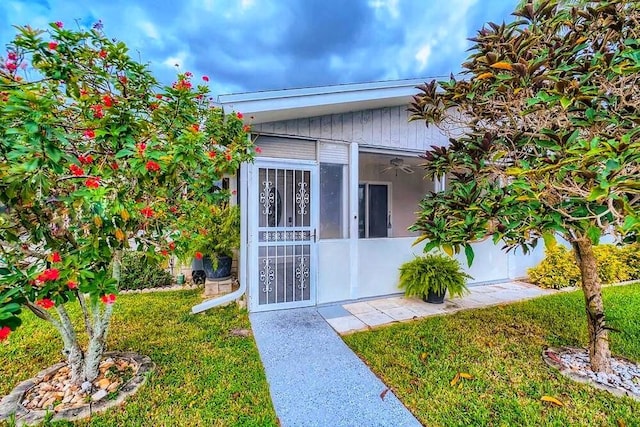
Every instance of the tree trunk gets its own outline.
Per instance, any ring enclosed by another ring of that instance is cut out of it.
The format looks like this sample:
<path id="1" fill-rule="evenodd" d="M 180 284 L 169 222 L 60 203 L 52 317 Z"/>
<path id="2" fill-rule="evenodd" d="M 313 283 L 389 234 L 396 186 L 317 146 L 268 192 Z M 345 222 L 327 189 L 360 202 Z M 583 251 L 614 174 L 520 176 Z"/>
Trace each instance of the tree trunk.
<path id="1" fill-rule="evenodd" d="M 113 308 L 111 304 L 105 307 L 104 311 L 100 312 L 99 301 L 94 308 L 96 314 L 93 329 L 93 334 L 89 341 L 88 348 L 85 356 L 84 367 L 84 380 L 92 382 L 98 376 L 99 370 L 99 365 L 106 347 L 106 337 Z"/>
<path id="2" fill-rule="evenodd" d="M 606 326 L 601 286 L 598 274 L 596 261 L 593 250 L 593 246 L 590 240 L 584 238 L 573 241 L 574 252 L 581 272 L 582 284 L 582 289 L 584 294 L 588 321 L 589 343 L 589 352 L 591 368 L 594 372 L 611 372 L 611 366 L 610 362 L 611 354 L 609 347 L 608 332 Z"/>
<path id="3" fill-rule="evenodd" d="M 63 339 L 64 347 L 63 353 L 65 354 L 70 371 L 72 383 L 80 385 L 84 380 L 84 373 L 85 361 L 83 353 L 78 342 L 77 336 L 72 323 L 66 311 L 62 305 L 55 306 L 60 319 L 60 326 L 59 330 Z"/>

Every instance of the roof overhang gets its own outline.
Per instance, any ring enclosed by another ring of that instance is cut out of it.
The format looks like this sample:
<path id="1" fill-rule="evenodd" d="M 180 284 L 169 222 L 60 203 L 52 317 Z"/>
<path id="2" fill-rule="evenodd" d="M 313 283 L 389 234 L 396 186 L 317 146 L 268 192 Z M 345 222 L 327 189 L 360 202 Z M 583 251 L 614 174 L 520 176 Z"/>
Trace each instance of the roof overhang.
<path id="1" fill-rule="evenodd" d="M 351 112 L 369 109 L 404 105 L 408 105 L 412 96 L 418 93 L 416 86 L 425 83 L 423 79 L 412 79 L 410 80 L 401 80 L 316 87 L 222 95 L 218 96 L 218 101 L 226 111 L 242 112 L 246 123 L 255 124 Z"/>

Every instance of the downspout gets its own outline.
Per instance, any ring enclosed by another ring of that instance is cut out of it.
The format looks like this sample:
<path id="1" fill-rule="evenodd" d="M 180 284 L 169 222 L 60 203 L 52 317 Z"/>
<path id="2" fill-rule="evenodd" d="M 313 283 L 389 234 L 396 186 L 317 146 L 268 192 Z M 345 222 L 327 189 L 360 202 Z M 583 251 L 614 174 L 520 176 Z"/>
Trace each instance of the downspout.
<path id="1" fill-rule="evenodd" d="M 246 263 L 248 259 L 247 254 L 247 232 L 248 188 L 248 165 L 244 162 L 240 168 L 240 186 L 237 190 L 240 196 L 241 220 L 240 235 L 241 233 L 241 240 L 238 271 L 239 275 L 240 286 L 237 290 L 225 295 L 205 301 L 191 308 L 192 314 L 196 314 L 215 307 L 223 305 L 238 299 L 246 292 L 247 285 Z"/>

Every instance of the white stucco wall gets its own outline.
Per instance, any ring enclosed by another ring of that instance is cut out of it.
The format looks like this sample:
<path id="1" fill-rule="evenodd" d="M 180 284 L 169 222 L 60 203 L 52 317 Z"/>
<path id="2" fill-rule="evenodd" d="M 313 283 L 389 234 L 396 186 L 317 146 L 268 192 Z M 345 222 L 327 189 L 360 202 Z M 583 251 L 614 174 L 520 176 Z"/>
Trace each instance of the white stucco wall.
<path id="1" fill-rule="evenodd" d="M 349 239 L 343 239 L 341 240 L 320 240 L 318 243 L 318 270 L 317 293 L 317 300 L 318 304 L 347 300 L 351 299 L 350 292 L 350 275 L 352 266 L 350 254 L 350 244 Z"/>

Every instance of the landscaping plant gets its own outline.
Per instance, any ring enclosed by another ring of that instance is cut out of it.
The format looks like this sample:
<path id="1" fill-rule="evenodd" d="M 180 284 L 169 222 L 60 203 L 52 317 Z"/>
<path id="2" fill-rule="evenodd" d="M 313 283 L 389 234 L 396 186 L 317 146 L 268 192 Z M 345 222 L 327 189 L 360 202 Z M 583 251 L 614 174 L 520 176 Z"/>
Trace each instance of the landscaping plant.
<path id="1" fill-rule="evenodd" d="M 478 32 L 461 77 L 423 85 L 411 104 L 411 117 L 449 131 L 451 138 L 449 147 L 433 147 L 424 154 L 426 174 L 433 179 L 447 176 L 447 191 L 429 194 L 421 201 L 419 217 L 413 228 L 429 240 L 425 250 L 440 246 L 450 254 L 464 250 L 470 263 L 473 259 L 472 242 L 492 237 L 495 242 L 503 241 L 507 249 L 522 248 L 526 253 L 542 237 L 548 243 L 558 234 L 571 244 L 579 267 L 588 321 L 590 362 L 593 371 L 610 372 L 610 355 L 607 326 L 594 248 L 603 234 L 612 233 L 621 241 L 637 242 L 640 235 L 640 91 L 640 2 L 624 0 L 588 1 L 580 0 L 524 1 L 515 12 L 516 21 L 500 24 L 490 23 Z"/>
<path id="2" fill-rule="evenodd" d="M 467 289 L 466 280 L 472 277 L 462 271 L 459 262 L 454 258 L 440 254 L 426 254 L 422 256 L 415 257 L 413 260 L 403 264 L 400 268 L 400 274 L 399 287 L 404 290 L 407 296 L 412 296 L 425 297 L 430 291 L 437 294 L 444 294 L 448 289 L 450 297 L 462 296 Z"/>
<path id="3" fill-rule="evenodd" d="M 180 73 L 172 86 L 160 86 L 146 66 L 130 58 L 125 44 L 104 36 L 100 22 L 91 29 L 71 30 L 58 21 L 45 31 L 17 26 L 17 35 L 0 61 L 0 204 L 4 208 L 0 214 L 0 342 L 19 326 L 21 309 L 25 307 L 55 327 L 62 337 L 65 354 L 75 385 L 95 379 L 121 278 L 121 266 L 123 251 L 145 252 L 148 256 L 169 257 L 173 251 L 190 250 L 189 241 L 201 230 L 192 218 L 229 198 L 226 191 L 211 191 L 211 185 L 225 173 L 234 173 L 241 162 L 251 160 L 254 151 L 240 113 L 227 114 L 211 104 L 204 75 L 198 85 L 190 72 Z M 81 309 L 83 325 L 73 325 L 66 306 L 77 303 Z M 86 332 L 88 345 L 82 348 L 77 333 Z"/>

